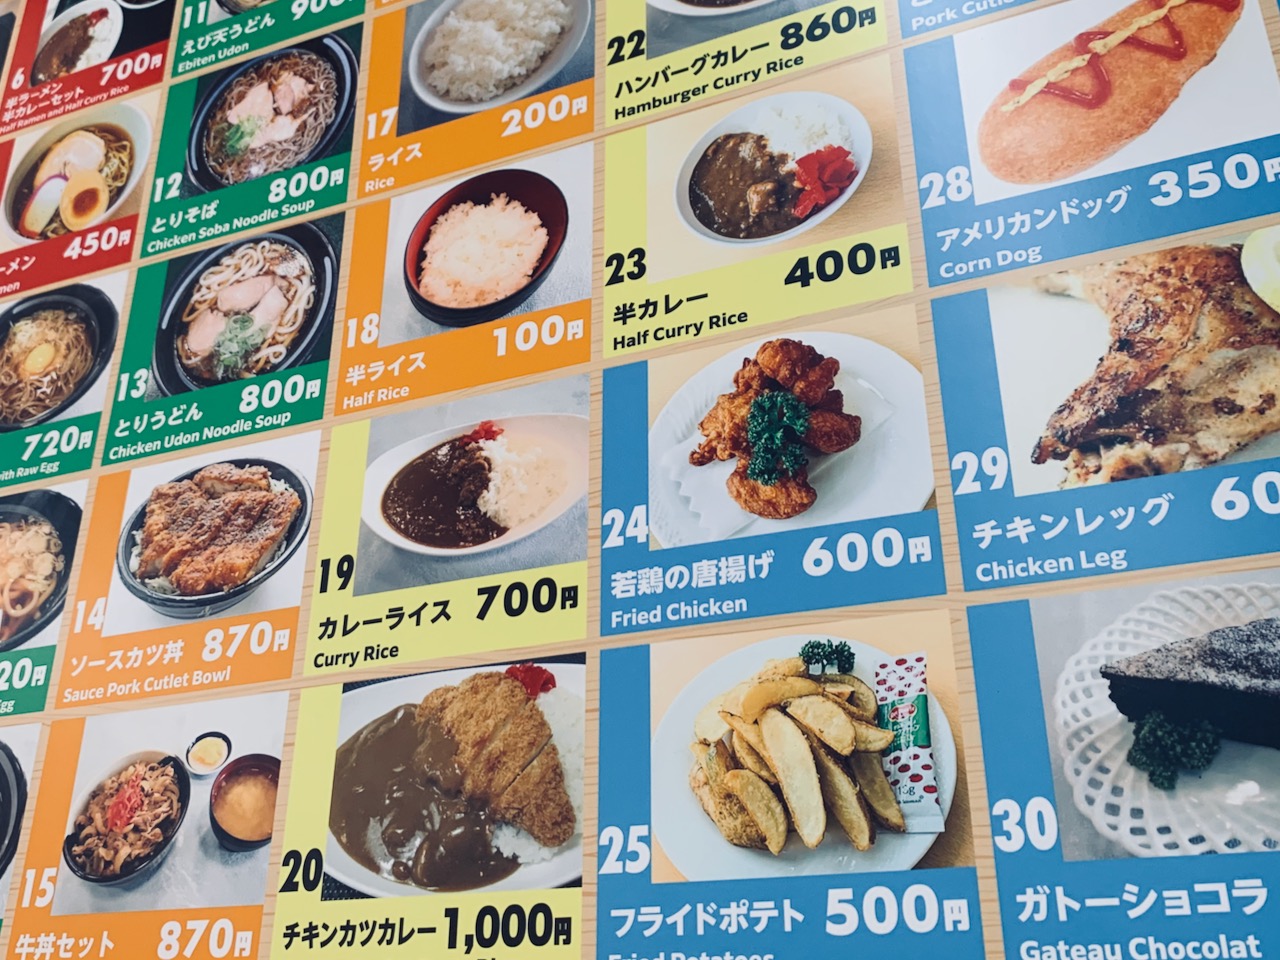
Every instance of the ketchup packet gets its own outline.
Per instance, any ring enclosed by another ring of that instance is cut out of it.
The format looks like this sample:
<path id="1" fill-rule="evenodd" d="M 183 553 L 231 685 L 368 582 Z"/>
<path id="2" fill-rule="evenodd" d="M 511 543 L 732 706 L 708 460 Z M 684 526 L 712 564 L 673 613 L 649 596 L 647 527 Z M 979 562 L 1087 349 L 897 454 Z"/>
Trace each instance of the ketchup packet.
<path id="1" fill-rule="evenodd" d="M 874 688 L 879 706 L 879 725 L 894 732 L 894 741 L 883 755 L 886 775 L 903 812 L 907 833 L 941 833 L 946 825 L 939 798 L 929 719 L 926 654 L 922 652 L 876 663 Z"/>

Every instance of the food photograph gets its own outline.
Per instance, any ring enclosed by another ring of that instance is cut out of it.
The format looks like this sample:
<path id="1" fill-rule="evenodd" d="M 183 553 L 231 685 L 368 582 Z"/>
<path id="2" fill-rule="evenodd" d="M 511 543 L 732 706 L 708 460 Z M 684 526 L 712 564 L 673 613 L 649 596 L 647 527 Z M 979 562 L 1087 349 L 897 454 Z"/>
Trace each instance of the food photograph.
<path id="1" fill-rule="evenodd" d="M 743 30 L 786 17 L 798 16 L 824 4 L 827 0 L 622 0 L 626 3 L 645 6 L 646 57 L 653 59 L 687 48 L 715 42 Z"/>
<path id="2" fill-rule="evenodd" d="M 648 282 L 653 283 L 741 262 L 745 257 L 776 253 L 838 239 L 902 222 L 904 215 L 891 75 L 887 58 L 871 58 L 835 67 L 777 85 L 768 92 L 712 105 L 652 124 L 646 130 L 645 237 Z"/>
<path id="3" fill-rule="evenodd" d="M 158 95 L 153 93 L 107 103 L 15 137 L 2 199 L 3 215 L 0 219 L 0 249 L 11 249 L 79 232 L 139 212 L 144 191 L 139 187 L 151 150 Z"/>
<path id="4" fill-rule="evenodd" d="M 1035 599 L 1029 602 L 1052 760 L 1063 856 L 1067 860 L 1170 857 L 1280 850 L 1280 576 L 1274 568 L 1232 574 Z"/>
<path id="5" fill-rule="evenodd" d="M 954 35 L 955 69 L 963 111 L 975 202 L 981 204 L 1064 183 L 1115 173 L 1270 136 L 1280 133 L 1280 88 L 1259 0 L 1221 0 L 1153 5 L 1147 0 L 1077 0 L 1038 9 Z"/>
<path id="6" fill-rule="evenodd" d="M 1245 234 L 1139 252 L 1125 258 L 1048 273 L 1025 282 L 992 287 L 986 292 L 1014 492 L 1021 495 L 1113 482 L 1280 456 L 1280 415 L 1274 410 L 1273 391 L 1280 367 L 1280 228 L 1269 227 Z M 1053 364 L 1037 362 L 1046 355 L 1056 358 Z"/>
<path id="7" fill-rule="evenodd" d="M 518 316 L 591 298 L 593 198 L 589 186 L 593 177 L 593 146 L 579 145 L 457 181 L 405 194 L 388 201 L 387 260 L 383 289 L 379 345 L 385 347 L 492 320 Z M 401 258 L 405 269 L 393 269 Z"/>
<path id="8" fill-rule="evenodd" d="M 103 636 L 134 633 L 230 611 L 245 615 L 298 606 L 306 563 L 306 544 L 311 521 L 320 435 L 307 433 L 137 468 L 130 476 L 107 602 Z"/>
<path id="9" fill-rule="evenodd" d="M 15 858 L 24 827 L 24 821 L 36 776 L 35 763 L 42 733 L 42 725 L 37 723 L 5 726 L 0 732 L 0 888 L 7 889 L 13 877 Z"/>
<path id="10" fill-rule="evenodd" d="M 196 104 L 186 151 L 186 181 L 181 194 L 187 196 L 250 182 L 349 150 L 358 71 L 359 30 L 352 28 L 296 43 L 199 78 L 196 82 Z"/>
<path id="11" fill-rule="evenodd" d="M 934 476 L 913 312 L 899 308 L 863 317 L 856 326 L 840 321 L 747 342 L 733 348 L 703 348 L 648 362 L 651 425 L 648 441 L 650 535 L 659 546 L 673 547 L 914 512 L 934 505 Z"/>
<path id="12" fill-rule="evenodd" d="M 56 486 L 0 496 L 0 618 L 0 651 L 56 645 L 74 563 L 88 486 L 87 481 L 73 481 Z"/>
<path id="13" fill-rule="evenodd" d="M 354 591 L 360 595 L 585 560 L 589 437 L 588 379 L 583 375 L 377 418 L 370 424 Z"/>
<path id="14" fill-rule="evenodd" d="M 585 655 L 576 655 L 346 684 L 343 689 L 329 811 L 323 899 L 331 900 L 487 891 L 532 890 L 582 885 L 585 720 Z"/>
<path id="15" fill-rule="evenodd" d="M 812 626 L 791 635 L 765 629 L 651 646 L 650 658 L 653 879 L 655 883 L 878 872 L 972 864 L 973 854 L 948 618 L 943 613 L 916 613 Z"/>
<path id="16" fill-rule="evenodd" d="M 80 0 L 73 2 L 54 0 L 27 0 L 29 14 L 44 7 L 36 53 L 26 76 L 25 86 L 33 89 L 57 80 L 74 84 L 76 74 L 167 40 L 177 0 Z"/>
<path id="17" fill-rule="evenodd" d="M 171 396 L 303 366 L 328 357 L 336 299 L 343 224 L 340 215 L 247 236 L 170 262 L 156 332 L 147 397 Z"/>
<path id="18" fill-rule="evenodd" d="M 278 692 L 89 718 L 85 720 L 52 911 L 53 916 L 252 905 L 261 903 L 266 886 L 270 840 L 274 829 L 288 693 Z M 213 738 L 223 749 L 211 750 L 207 744 Z"/>
<path id="19" fill-rule="evenodd" d="M 505 0 L 422 0 L 404 11 L 404 40 L 396 136 L 405 136 L 482 111 L 499 108 L 594 77 L 595 3 L 591 0 L 524 0 L 516 5 Z"/>
<path id="20" fill-rule="evenodd" d="M 122 272 L 100 276 L 87 283 L 70 283 L 0 305 L 0 433 L 33 427 L 102 412 L 108 387 L 106 372 L 111 362 L 121 322 L 121 309 L 129 276 Z"/>

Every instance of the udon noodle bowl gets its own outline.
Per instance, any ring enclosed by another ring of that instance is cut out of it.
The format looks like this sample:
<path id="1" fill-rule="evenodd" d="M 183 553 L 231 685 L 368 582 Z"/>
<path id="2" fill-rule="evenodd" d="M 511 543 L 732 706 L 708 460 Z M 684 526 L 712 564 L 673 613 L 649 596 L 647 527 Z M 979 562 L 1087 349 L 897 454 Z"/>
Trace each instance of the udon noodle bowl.
<path id="1" fill-rule="evenodd" d="M 58 532 L 48 520 L 38 517 L 0 517 L 0 645 L 8 643 L 23 629 L 41 614 L 43 606 L 56 589 L 59 577 L 65 569 L 66 561 Z"/>
<path id="2" fill-rule="evenodd" d="M 233 185 L 289 169 L 307 160 L 336 118 L 339 100 L 338 79 L 334 68 L 325 58 L 304 50 L 291 50 L 257 64 L 238 76 L 221 96 L 206 120 L 203 144 L 205 160 L 213 174 L 226 185 Z"/>
<path id="3" fill-rule="evenodd" d="M 97 222 L 119 198 L 130 177 L 136 159 L 133 141 L 122 127 L 104 123 L 88 125 L 70 132 L 51 145 L 32 166 L 15 192 L 10 217 L 12 225 L 23 236 L 32 240 L 48 239 L 87 228 Z"/>
<path id="4" fill-rule="evenodd" d="M 181 312 L 182 327 L 176 343 L 179 361 L 188 374 L 209 384 L 247 378 L 271 371 L 285 359 L 306 322 L 316 294 L 313 264 L 304 253 L 278 240 L 268 239 L 238 245 L 201 273 Z"/>
<path id="5" fill-rule="evenodd" d="M 85 320 L 75 308 L 42 308 L 13 322 L 0 345 L 0 426 L 22 426 L 66 404 L 89 375 L 94 363 L 94 349 Z"/>

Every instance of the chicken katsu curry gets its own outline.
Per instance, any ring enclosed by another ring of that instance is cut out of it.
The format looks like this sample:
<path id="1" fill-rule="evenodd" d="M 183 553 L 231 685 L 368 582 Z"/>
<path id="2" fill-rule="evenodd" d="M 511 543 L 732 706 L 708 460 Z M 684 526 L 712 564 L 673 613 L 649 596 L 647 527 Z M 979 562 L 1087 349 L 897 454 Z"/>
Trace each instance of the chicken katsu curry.
<path id="1" fill-rule="evenodd" d="M 345 852 L 364 868 L 384 878 L 432 890 L 451 891 L 475 889 L 506 879 L 525 861 L 529 846 L 551 850 L 571 841 L 578 829 L 578 816 L 566 785 L 566 764 L 546 713 L 560 708 L 554 675 L 542 666 L 528 663 L 472 674 L 456 685 L 434 688 L 420 703 L 397 706 L 354 733 L 337 751 L 330 814 L 330 830 Z M 500 832 L 514 828 L 523 835 L 517 842 L 500 842 Z"/>
<path id="2" fill-rule="evenodd" d="M 136 541 L 130 557 L 130 573 L 150 591 L 167 595 L 198 596 L 225 592 L 242 585 L 266 567 L 285 544 L 289 530 L 302 505 L 298 492 L 261 465 L 239 467 L 229 463 L 215 463 L 200 470 L 192 477 L 158 485 L 147 500 L 142 528 L 133 534 Z"/>
<path id="3" fill-rule="evenodd" d="M 803 513 L 816 502 L 817 492 L 809 482 L 807 467 L 810 455 L 831 455 L 851 448 L 861 437 L 861 417 L 844 412 L 844 396 L 834 385 L 840 362 L 799 341 L 782 338 L 762 343 L 755 356 L 746 358 L 734 377 L 734 391 L 720 395 L 698 426 L 704 440 L 688 457 L 694 467 L 737 458 L 735 469 L 726 482 L 730 497 L 745 510 L 766 519 L 786 519 Z"/>

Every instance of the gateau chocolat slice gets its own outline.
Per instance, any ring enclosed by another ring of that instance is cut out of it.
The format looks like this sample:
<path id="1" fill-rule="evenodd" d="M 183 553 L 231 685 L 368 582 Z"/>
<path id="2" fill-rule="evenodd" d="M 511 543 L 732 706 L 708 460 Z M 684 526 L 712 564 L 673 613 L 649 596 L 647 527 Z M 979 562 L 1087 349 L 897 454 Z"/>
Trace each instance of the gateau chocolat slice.
<path id="1" fill-rule="evenodd" d="M 1242 626 L 1222 628 L 1197 637 L 1174 641 L 1102 666 L 1100 673 L 1110 684 L 1110 698 L 1125 716 L 1135 721 L 1156 709 L 1176 720 L 1208 720 L 1225 738 L 1280 748 L 1280 619 L 1255 620 Z"/>

